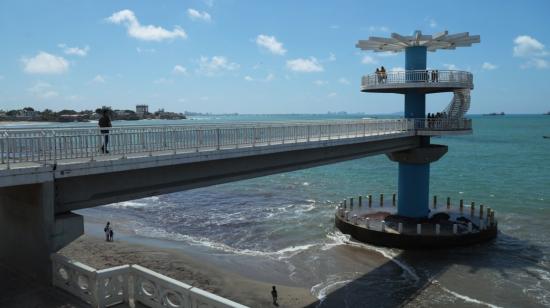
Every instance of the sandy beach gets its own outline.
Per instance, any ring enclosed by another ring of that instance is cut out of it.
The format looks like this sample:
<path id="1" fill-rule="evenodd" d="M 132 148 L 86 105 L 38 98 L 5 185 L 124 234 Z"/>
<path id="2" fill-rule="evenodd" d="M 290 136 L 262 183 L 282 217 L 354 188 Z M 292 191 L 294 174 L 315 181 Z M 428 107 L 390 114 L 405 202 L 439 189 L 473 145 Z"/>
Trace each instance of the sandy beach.
<path id="1" fill-rule="evenodd" d="M 255 281 L 210 265 L 190 257 L 178 250 L 166 249 L 135 244 L 131 244 L 123 241 L 107 242 L 102 238 L 87 235 L 83 235 L 68 246 L 62 249 L 59 253 L 73 259 L 84 263 L 97 269 L 102 269 L 125 264 L 137 264 L 186 283 L 192 285 L 251 307 L 273 307 L 270 293 L 271 285 L 260 281 Z M 278 285 L 279 307 L 302 307 L 311 305 L 317 302 L 308 289 Z"/>

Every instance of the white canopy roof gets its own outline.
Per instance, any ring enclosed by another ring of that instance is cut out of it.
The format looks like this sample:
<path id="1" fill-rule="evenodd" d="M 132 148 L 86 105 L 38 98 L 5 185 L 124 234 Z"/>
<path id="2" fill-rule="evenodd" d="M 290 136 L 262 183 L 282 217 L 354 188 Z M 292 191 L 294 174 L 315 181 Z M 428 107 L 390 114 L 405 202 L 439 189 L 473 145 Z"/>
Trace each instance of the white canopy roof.
<path id="1" fill-rule="evenodd" d="M 480 35 L 474 35 L 470 36 L 468 32 L 459 33 L 450 35 L 449 36 L 448 31 L 441 32 L 434 35 L 423 35 L 421 31 L 417 30 L 410 36 L 405 36 L 395 33 L 391 33 L 391 38 L 374 37 L 370 36 L 368 40 L 359 40 L 355 46 L 363 50 L 371 50 L 377 52 L 399 52 L 408 47 L 419 46 L 426 46 L 428 51 L 435 51 L 438 49 L 454 49 L 457 47 L 469 47 L 475 43 L 480 43 Z"/>

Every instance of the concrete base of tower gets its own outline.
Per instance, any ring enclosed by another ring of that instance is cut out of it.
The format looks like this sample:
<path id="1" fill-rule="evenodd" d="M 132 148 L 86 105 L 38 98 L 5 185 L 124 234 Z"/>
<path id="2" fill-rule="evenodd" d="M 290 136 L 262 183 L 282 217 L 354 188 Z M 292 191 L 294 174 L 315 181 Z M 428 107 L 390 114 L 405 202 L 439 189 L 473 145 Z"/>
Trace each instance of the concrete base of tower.
<path id="1" fill-rule="evenodd" d="M 390 153 L 386 154 L 389 159 L 395 162 L 410 164 L 428 164 L 434 162 L 438 160 L 446 154 L 448 150 L 448 146 L 444 145 L 430 144 L 425 146 L 409 150 L 402 151 Z"/>
<path id="2" fill-rule="evenodd" d="M 365 223 L 365 217 L 350 216 L 347 212 L 345 215 L 337 212 L 335 216 L 335 225 L 342 233 L 350 235 L 353 239 L 365 243 L 380 246 L 403 249 L 440 249 L 471 245 L 492 240 L 498 235 L 498 227 L 496 222 L 485 224 L 474 223 L 466 218 L 455 220 L 447 220 L 427 219 L 423 221 L 415 220 L 415 221 L 402 217 L 377 212 L 376 217 L 383 220 L 376 221 L 375 216 Z"/>

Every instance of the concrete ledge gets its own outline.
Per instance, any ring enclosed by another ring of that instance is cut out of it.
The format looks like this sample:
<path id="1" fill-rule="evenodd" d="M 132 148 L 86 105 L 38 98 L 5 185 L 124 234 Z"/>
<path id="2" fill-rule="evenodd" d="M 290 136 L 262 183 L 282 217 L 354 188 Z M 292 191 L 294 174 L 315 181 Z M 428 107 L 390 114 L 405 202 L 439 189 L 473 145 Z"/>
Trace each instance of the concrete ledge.
<path id="1" fill-rule="evenodd" d="M 410 164 L 426 164 L 434 162 L 438 160 L 446 154 L 448 150 L 448 146 L 444 145 L 431 144 L 431 145 L 426 146 L 408 150 L 389 153 L 386 154 L 389 159 L 395 162 L 405 163 Z"/>
<path id="2" fill-rule="evenodd" d="M 347 234 L 358 241 L 379 246 L 403 249 L 436 249 L 451 248 L 461 246 L 467 246 L 491 240 L 497 237 L 497 224 L 489 226 L 484 230 L 473 233 L 453 235 L 415 235 L 384 232 L 364 228 L 347 221 L 335 214 L 335 225 L 342 233 Z"/>

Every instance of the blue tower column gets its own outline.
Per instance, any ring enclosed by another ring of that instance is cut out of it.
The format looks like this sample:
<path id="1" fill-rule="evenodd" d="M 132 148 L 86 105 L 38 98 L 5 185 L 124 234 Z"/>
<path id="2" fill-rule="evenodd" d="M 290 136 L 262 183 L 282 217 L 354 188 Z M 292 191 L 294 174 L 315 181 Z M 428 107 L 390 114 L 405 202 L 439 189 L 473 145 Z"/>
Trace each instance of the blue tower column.
<path id="1" fill-rule="evenodd" d="M 409 160 L 406 162 L 399 162 L 398 187 L 398 215 L 419 218 L 428 216 L 429 212 L 429 185 L 430 167 L 429 163 L 413 163 Z M 425 118 L 425 93 L 420 93 L 417 89 L 412 89 L 405 93 L 405 118 Z M 405 49 L 405 67 L 406 71 L 415 70 L 426 70 L 427 56 L 427 47 L 421 46 L 409 47 Z M 422 82 L 424 75 L 412 74 L 407 74 L 406 78 L 408 82 Z M 429 144 L 429 137 L 425 137 L 423 144 Z"/>

